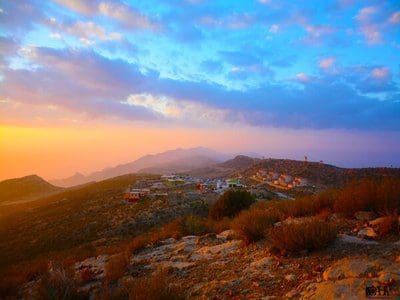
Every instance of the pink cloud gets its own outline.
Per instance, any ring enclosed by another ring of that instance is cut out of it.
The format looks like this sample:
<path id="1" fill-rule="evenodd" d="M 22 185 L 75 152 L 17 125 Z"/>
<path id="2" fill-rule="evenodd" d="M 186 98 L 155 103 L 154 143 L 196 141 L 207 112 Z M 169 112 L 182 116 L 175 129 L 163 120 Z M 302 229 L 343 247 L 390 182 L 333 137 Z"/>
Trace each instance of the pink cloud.
<path id="1" fill-rule="evenodd" d="M 335 62 L 335 58 L 333 57 L 326 57 L 328 58 L 324 58 L 319 61 L 319 67 L 322 68 L 326 69 L 327 68 L 331 68 L 329 67 L 333 66 L 334 62 Z"/>
<path id="2" fill-rule="evenodd" d="M 390 70 L 386 67 L 382 67 L 378 68 L 374 68 L 371 72 L 371 76 L 376 79 L 380 81 L 386 81 L 390 76 Z"/>
<path id="3" fill-rule="evenodd" d="M 310 77 L 307 75 L 303 73 L 298 73 L 297 75 L 296 73 L 296 78 L 297 80 L 302 82 L 306 82 L 310 80 Z"/>
<path id="4" fill-rule="evenodd" d="M 400 11 L 396 11 L 398 12 L 393 13 L 390 18 L 389 21 L 390 23 L 395 24 L 399 24 L 400 22 Z"/>
<path id="5" fill-rule="evenodd" d="M 365 7 L 359 10 L 358 14 L 354 17 L 360 22 L 365 22 L 370 21 L 373 15 L 378 12 L 378 8 L 373 6 L 368 6 L 370 7 Z"/>

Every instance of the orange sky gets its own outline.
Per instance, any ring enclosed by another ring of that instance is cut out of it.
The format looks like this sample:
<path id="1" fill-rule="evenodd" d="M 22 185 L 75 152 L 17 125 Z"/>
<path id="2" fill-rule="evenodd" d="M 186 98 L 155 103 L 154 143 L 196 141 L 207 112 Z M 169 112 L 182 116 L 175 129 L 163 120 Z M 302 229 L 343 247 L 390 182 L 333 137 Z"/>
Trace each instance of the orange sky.
<path id="1" fill-rule="evenodd" d="M 255 152 L 268 157 L 302 159 L 304 155 L 315 161 L 323 160 L 329 163 L 340 165 L 355 165 L 362 166 L 385 165 L 385 161 L 380 162 L 381 153 L 386 151 L 386 158 L 393 156 L 393 161 L 396 156 L 396 147 L 390 148 L 391 144 L 395 145 L 397 135 L 373 136 L 361 132 L 351 133 L 344 131 L 315 131 L 249 127 L 236 125 L 214 128 L 147 127 L 140 125 L 131 126 L 124 124 L 110 126 L 105 124 L 98 125 L 91 124 L 86 126 L 72 128 L 58 127 L 18 127 L 4 126 L 0 127 L 0 180 L 34 174 L 38 174 L 46 179 L 63 178 L 78 172 L 88 173 L 119 164 L 132 161 L 143 155 L 156 153 L 180 147 L 185 148 L 202 146 L 226 153 Z"/>

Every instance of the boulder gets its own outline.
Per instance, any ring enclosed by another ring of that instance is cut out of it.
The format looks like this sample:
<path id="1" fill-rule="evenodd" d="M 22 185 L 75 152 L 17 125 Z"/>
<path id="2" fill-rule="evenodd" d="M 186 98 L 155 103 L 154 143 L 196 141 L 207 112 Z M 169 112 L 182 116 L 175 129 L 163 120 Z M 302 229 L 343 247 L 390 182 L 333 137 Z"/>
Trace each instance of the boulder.
<path id="1" fill-rule="evenodd" d="M 345 234 L 338 234 L 336 241 L 336 243 L 341 244 L 345 244 L 349 243 L 351 244 L 370 245 L 376 245 L 379 243 L 375 241 L 370 241 L 358 238 L 359 237 L 352 236 Z"/>
<path id="2" fill-rule="evenodd" d="M 234 230 L 230 229 L 228 230 L 226 230 L 218 234 L 217 237 L 218 239 L 231 240 L 237 237 L 237 233 Z"/>
<path id="3" fill-rule="evenodd" d="M 346 279 L 335 281 L 326 281 L 320 283 L 312 284 L 312 288 L 307 291 L 302 295 L 304 299 L 319 299 L 323 300 L 340 299 L 347 299 L 352 300 L 365 299 L 366 297 L 365 291 L 367 286 L 373 285 L 372 279 L 362 278 L 346 278 Z"/>
<path id="4" fill-rule="evenodd" d="M 367 276 L 368 273 L 373 272 L 377 272 L 390 265 L 390 261 L 382 259 L 370 260 L 367 258 L 344 258 L 336 262 L 323 272 L 323 280 L 335 280 L 347 278 L 351 278 Z"/>
<path id="5" fill-rule="evenodd" d="M 359 237 L 364 238 L 368 238 L 373 239 L 377 237 L 378 236 L 374 229 L 371 227 L 365 227 L 367 228 L 362 228 L 357 234 Z"/>

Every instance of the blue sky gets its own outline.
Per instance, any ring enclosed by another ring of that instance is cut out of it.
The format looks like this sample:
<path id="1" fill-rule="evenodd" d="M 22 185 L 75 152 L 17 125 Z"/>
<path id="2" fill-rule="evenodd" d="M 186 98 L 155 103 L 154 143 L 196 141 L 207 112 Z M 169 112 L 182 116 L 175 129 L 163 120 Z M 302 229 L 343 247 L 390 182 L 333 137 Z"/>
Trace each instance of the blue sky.
<path id="1" fill-rule="evenodd" d="M 242 125 L 257 128 L 267 128 L 309 130 L 339 130 L 379 134 L 388 132 L 397 134 L 400 130 L 400 1 L 352 0 L 308 1 L 263 0 L 245 1 L 168 0 L 122 1 L 92 0 L 62 0 L 46 1 L 33 0 L 29 1 L 1 1 L 0 45 L 1 49 L 0 116 L 3 125 L 30 126 L 46 126 L 82 124 L 94 119 L 115 124 L 146 124 L 150 126 L 175 126 L 189 128 L 210 128 Z"/>

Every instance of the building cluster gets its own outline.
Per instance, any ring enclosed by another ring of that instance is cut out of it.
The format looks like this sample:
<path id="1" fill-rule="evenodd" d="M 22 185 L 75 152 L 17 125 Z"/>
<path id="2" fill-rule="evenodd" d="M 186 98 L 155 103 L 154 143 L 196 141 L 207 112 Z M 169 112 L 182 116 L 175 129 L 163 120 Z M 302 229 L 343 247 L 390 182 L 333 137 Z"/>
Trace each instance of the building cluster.
<path id="1" fill-rule="evenodd" d="M 273 186 L 279 188 L 289 189 L 295 187 L 299 187 L 308 185 L 308 183 L 306 179 L 298 177 L 296 177 L 286 174 L 280 174 L 276 172 L 272 171 L 269 171 L 265 169 L 261 169 L 256 173 L 255 178 L 260 181 L 264 181 Z"/>
<path id="2" fill-rule="evenodd" d="M 181 175 L 162 175 L 159 180 L 140 180 L 126 190 L 124 194 L 124 199 L 132 203 L 136 202 L 142 199 L 152 199 L 167 198 L 169 194 L 176 193 L 177 188 L 181 192 L 186 190 L 187 193 L 193 193 L 194 189 L 198 194 L 205 193 L 221 193 L 230 188 L 239 188 L 244 187 L 239 178 L 227 179 L 202 179 Z"/>

